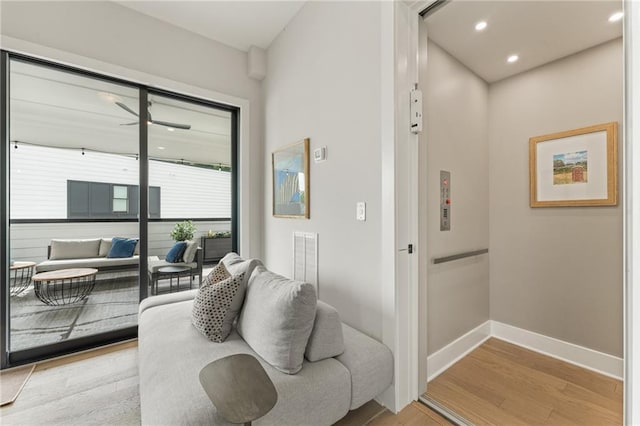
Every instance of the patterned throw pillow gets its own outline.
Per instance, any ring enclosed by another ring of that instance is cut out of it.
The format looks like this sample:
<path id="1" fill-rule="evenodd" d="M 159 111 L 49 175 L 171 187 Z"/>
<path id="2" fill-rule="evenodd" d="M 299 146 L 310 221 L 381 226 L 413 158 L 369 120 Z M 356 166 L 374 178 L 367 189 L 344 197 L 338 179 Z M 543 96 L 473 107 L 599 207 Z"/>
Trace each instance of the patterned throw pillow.
<path id="1" fill-rule="evenodd" d="M 229 309 L 244 279 L 244 273 L 239 275 L 229 277 L 218 282 L 205 283 L 200 289 L 194 300 L 192 315 L 192 323 L 196 329 L 206 336 L 209 340 L 220 343 L 224 341 L 228 336 L 231 328 L 225 325 L 233 322 L 235 315 L 236 314 Z"/>
<path id="2" fill-rule="evenodd" d="M 201 288 L 212 284 L 217 283 L 230 277 L 232 277 L 223 263 L 219 262 L 207 276 L 202 283 Z"/>

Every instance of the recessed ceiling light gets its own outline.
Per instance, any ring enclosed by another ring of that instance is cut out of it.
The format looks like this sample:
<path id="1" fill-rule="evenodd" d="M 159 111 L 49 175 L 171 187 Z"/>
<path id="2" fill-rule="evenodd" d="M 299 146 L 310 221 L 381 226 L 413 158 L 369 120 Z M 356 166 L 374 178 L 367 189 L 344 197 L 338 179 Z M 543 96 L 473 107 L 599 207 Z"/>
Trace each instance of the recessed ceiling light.
<path id="1" fill-rule="evenodd" d="M 475 29 L 476 31 L 480 31 L 484 30 L 487 26 L 487 22 L 485 21 L 480 21 L 475 25 Z"/>
<path id="2" fill-rule="evenodd" d="M 610 16 L 608 20 L 610 21 L 608 22 L 616 22 L 622 19 L 624 15 L 624 13 L 620 11 L 618 11 Z"/>
<path id="3" fill-rule="evenodd" d="M 170 127 L 167 127 L 167 130 L 171 132 L 175 131 L 175 129 Z"/>
<path id="4" fill-rule="evenodd" d="M 510 63 L 514 63 L 519 60 L 519 56 L 514 54 L 515 55 L 512 55 L 507 58 L 507 62 Z"/>
<path id="5" fill-rule="evenodd" d="M 162 146 L 159 146 L 158 148 L 159 150 L 163 150 L 166 148 Z"/>

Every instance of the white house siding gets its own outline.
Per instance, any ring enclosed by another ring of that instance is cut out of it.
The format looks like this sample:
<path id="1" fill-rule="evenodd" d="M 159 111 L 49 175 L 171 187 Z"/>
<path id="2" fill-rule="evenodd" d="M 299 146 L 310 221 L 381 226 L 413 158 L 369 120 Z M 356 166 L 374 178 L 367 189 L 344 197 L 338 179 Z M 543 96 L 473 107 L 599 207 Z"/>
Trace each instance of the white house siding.
<path id="1" fill-rule="evenodd" d="M 10 181 L 10 219 L 67 219 L 67 180 L 72 180 L 137 185 L 139 172 L 137 160 L 133 157 L 87 151 L 83 156 L 80 150 L 70 150 L 37 146 L 19 143 L 17 149 L 12 148 L 10 155 L 11 168 Z M 161 218 L 231 218 L 231 173 L 227 172 L 158 161 L 150 161 L 149 174 L 150 186 L 161 186 Z M 132 152 L 136 152 L 137 145 L 132 145 Z"/>

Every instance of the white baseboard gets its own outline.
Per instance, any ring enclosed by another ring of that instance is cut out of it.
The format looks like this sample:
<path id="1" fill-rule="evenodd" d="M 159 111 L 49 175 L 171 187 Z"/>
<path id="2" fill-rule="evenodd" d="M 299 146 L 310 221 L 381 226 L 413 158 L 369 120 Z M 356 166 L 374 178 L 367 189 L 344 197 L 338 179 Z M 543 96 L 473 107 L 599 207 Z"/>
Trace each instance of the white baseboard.
<path id="1" fill-rule="evenodd" d="M 427 380 L 430 381 L 445 371 L 456 362 L 483 343 L 490 337 L 491 329 L 491 320 L 486 322 L 468 332 L 449 344 L 431 355 L 427 359 Z"/>
<path id="2" fill-rule="evenodd" d="M 491 321 L 491 335 L 497 338 L 540 353 L 593 371 L 619 380 L 623 380 L 623 359 L 574 344 L 540 334 L 516 327 L 495 321 Z"/>
<path id="3" fill-rule="evenodd" d="M 431 381 L 491 337 L 497 338 L 537 352 L 619 380 L 623 380 L 623 360 L 617 357 L 573 344 L 516 327 L 495 321 L 489 320 L 449 344 L 428 357 L 427 362 L 427 373 L 428 381 Z"/>

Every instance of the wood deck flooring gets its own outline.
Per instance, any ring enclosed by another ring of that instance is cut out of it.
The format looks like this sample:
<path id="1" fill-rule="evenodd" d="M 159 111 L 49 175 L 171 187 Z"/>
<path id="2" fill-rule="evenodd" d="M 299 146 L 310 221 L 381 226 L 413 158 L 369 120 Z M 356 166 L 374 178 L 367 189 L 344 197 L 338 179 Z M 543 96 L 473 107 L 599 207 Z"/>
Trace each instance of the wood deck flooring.
<path id="1" fill-rule="evenodd" d="M 426 394 L 477 425 L 588 425 L 601 426 L 622 424 L 623 392 L 623 382 L 497 339 L 493 337 L 429 383 Z"/>

